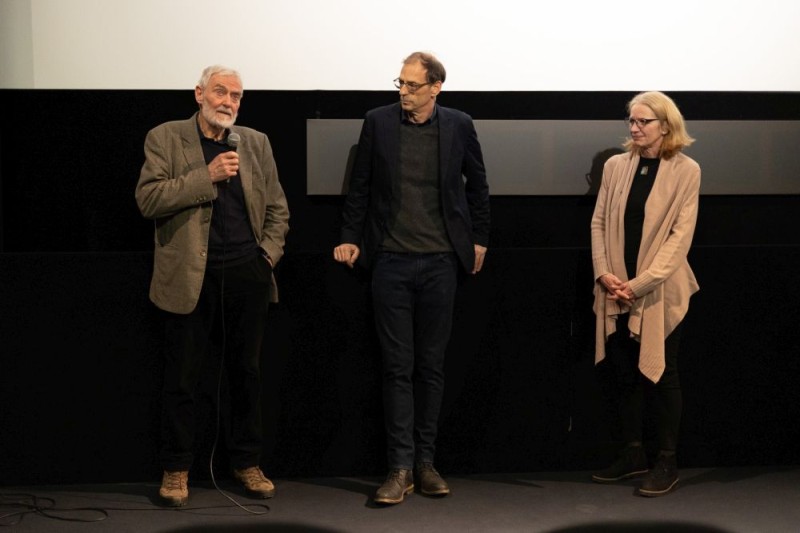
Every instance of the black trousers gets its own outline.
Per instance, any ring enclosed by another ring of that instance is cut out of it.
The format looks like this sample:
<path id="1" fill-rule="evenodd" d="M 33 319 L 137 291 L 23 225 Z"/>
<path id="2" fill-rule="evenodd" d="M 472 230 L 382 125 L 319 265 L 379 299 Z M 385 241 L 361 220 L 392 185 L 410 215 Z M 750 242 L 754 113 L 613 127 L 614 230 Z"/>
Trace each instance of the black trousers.
<path id="1" fill-rule="evenodd" d="M 186 315 L 166 313 L 165 327 L 166 332 L 165 369 L 162 400 L 161 447 L 160 458 L 163 468 L 170 471 L 189 470 L 192 464 L 196 422 L 197 389 L 204 361 L 210 352 L 213 331 L 220 339 L 230 395 L 230 411 L 228 415 L 228 432 L 225 437 L 232 467 L 238 469 L 258 465 L 262 448 L 260 362 L 268 308 L 271 269 L 264 257 L 256 256 L 247 262 L 221 268 L 207 268 L 199 300 L 195 310 Z"/>
<path id="2" fill-rule="evenodd" d="M 638 370 L 640 343 L 630 337 L 630 332 L 627 326 L 627 314 L 617 319 L 617 331 L 609 337 L 606 348 L 607 363 L 611 368 L 607 390 L 617 407 L 621 425 L 622 438 L 625 443 L 642 442 L 646 400 L 651 399 L 654 404 L 654 417 L 656 425 L 659 450 L 676 451 L 682 410 L 682 394 L 678 371 L 678 360 L 682 323 L 665 339 L 665 370 L 660 380 L 654 384 Z"/>

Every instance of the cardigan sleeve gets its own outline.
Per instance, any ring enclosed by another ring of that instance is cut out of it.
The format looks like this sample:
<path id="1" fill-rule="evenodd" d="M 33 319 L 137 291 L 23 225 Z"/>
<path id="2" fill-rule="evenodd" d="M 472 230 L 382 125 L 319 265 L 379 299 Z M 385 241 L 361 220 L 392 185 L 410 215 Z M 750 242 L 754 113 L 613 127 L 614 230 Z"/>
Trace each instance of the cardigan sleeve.
<path id="1" fill-rule="evenodd" d="M 609 198 L 609 193 L 611 177 L 614 171 L 616 159 L 611 157 L 605 164 L 602 178 L 597 197 L 590 228 L 591 230 L 591 242 L 593 269 L 595 283 L 603 275 L 612 272 L 608 259 L 608 252 L 606 248 L 607 214 Z"/>

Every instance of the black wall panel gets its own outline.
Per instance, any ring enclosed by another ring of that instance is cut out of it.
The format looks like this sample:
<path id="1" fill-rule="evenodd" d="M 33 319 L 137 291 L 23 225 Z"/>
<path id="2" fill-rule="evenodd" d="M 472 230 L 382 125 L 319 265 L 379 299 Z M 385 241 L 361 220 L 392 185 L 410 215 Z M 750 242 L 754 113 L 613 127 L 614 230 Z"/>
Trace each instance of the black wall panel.
<path id="1" fill-rule="evenodd" d="M 157 480 L 159 469 L 156 458 L 161 360 L 161 322 L 147 295 L 152 258 L 152 224 L 140 217 L 133 198 L 146 130 L 164 121 L 187 117 L 195 110 L 191 91 L 24 91 L 2 90 L 7 115 L 0 132 L 0 383 L 0 469 L 3 485 Z M 492 197 L 493 230 L 485 271 L 465 281 L 458 295 L 454 334 L 448 352 L 446 397 L 441 422 L 438 465 L 447 473 L 591 469 L 608 461 L 617 435 L 602 401 L 601 371 L 592 364 L 591 280 L 588 226 L 594 198 L 584 197 Z M 273 476 L 382 474 L 384 462 L 378 355 L 372 327 L 366 273 L 347 269 L 331 261 L 342 198 L 305 196 L 305 119 L 310 118 L 360 118 L 367 109 L 394 100 L 394 92 L 246 92 L 239 121 L 269 134 L 293 217 L 285 257 L 277 271 L 283 301 L 270 309 L 270 348 L 264 358 L 265 469 Z M 696 239 L 690 258 L 701 285 L 688 315 L 681 366 L 686 405 L 679 453 L 684 466 L 795 464 L 800 460 L 796 420 L 800 414 L 800 289 L 795 279 L 800 268 L 799 196 L 702 196 Z M 631 93 L 443 93 L 443 102 L 485 119 L 618 119 Z M 800 95 L 763 93 L 673 93 L 687 119 L 792 120 L 800 119 Z M 214 434 L 213 409 L 218 361 L 210 360 L 203 398 L 206 420 L 198 443 L 207 457 Z M 208 473 L 201 453 L 196 476 Z"/>

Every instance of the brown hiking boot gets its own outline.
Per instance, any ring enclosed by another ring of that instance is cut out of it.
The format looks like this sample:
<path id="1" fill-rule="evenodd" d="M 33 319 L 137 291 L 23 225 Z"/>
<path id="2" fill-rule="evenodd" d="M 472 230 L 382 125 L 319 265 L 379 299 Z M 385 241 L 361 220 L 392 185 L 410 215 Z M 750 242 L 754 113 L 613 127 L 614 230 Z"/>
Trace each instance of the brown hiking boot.
<path id="1" fill-rule="evenodd" d="M 185 506 L 188 501 L 188 471 L 173 471 L 175 472 L 164 471 L 161 486 L 159 491 L 159 495 L 165 505 L 173 507 Z"/>
<path id="2" fill-rule="evenodd" d="M 272 482 L 266 477 L 258 466 L 253 466 L 240 470 L 234 470 L 234 475 L 243 485 L 247 493 L 252 496 L 265 499 L 273 497 L 275 493 L 275 488 Z"/>

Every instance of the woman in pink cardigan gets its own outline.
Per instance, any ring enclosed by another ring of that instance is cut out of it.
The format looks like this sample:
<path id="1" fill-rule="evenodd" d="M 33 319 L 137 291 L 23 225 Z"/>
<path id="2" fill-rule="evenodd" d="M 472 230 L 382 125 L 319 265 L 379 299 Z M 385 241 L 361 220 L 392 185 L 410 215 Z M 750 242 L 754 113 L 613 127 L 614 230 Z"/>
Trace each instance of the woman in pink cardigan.
<path id="1" fill-rule="evenodd" d="M 678 481 L 676 451 L 682 406 L 682 398 L 677 366 L 681 323 L 688 309 L 690 296 L 700 288 L 687 261 L 697 217 L 701 171 L 699 165 L 680 151 L 695 141 L 687 133 L 682 115 L 672 100 L 662 92 L 646 92 L 636 95 L 628 104 L 630 137 L 623 145 L 628 152 L 611 157 L 606 163 L 591 225 L 593 267 L 595 280 L 596 350 L 595 363 L 606 360 L 618 406 L 623 438 L 626 445 L 615 463 L 592 476 L 594 481 L 604 483 L 645 475 L 638 492 L 641 496 L 657 496 L 669 493 Z M 659 453 L 651 470 L 643 446 L 642 431 L 646 393 L 653 392 Z"/>

